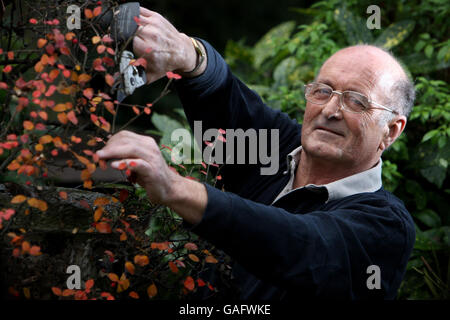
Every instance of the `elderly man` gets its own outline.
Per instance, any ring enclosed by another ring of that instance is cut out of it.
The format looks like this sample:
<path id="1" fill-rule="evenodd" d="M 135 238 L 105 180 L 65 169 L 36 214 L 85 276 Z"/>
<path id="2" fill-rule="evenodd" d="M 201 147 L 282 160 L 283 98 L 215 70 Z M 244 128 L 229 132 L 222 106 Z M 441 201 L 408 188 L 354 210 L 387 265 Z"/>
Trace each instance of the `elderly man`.
<path id="1" fill-rule="evenodd" d="M 193 231 L 225 251 L 237 262 L 234 271 L 240 290 L 240 299 L 295 299 L 301 297 L 360 299 L 373 298 L 394 299 L 401 282 L 415 239 L 414 224 L 402 201 L 383 189 L 381 179 L 381 155 L 403 132 L 414 98 L 414 89 L 402 68 L 390 54 L 378 48 L 366 45 L 354 46 L 340 50 L 324 63 L 314 82 L 305 87 L 306 107 L 303 126 L 265 105 L 258 96 L 234 76 L 222 58 L 206 41 L 193 39 L 178 31 L 158 13 L 141 8 L 140 26 L 133 43 L 136 55 L 145 55 L 148 63 L 146 71 L 149 83 L 163 77 L 167 71 L 175 71 L 183 76 L 175 85 L 191 126 L 195 120 L 203 120 L 203 128 L 246 129 L 279 128 L 279 147 L 280 169 L 275 175 L 260 175 L 260 165 L 225 165 L 222 172 L 225 192 L 176 174 L 169 169 L 152 138 L 128 132 L 119 132 L 112 137 L 98 154 L 102 159 L 116 159 L 111 165 L 116 168 L 121 163 L 133 160 L 138 165 L 131 167 L 139 184 L 145 188 L 152 202 L 168 206 L 180 215 Z"/>

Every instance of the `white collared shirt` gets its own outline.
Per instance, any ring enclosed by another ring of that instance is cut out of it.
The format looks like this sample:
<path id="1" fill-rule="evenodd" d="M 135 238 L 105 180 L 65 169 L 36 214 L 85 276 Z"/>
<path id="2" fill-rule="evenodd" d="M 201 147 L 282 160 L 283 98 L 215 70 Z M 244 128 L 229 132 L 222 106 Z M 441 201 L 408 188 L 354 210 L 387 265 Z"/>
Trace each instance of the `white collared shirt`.
<path id="1" fill-rule="evenodd" d="M 303 187 L 297 188 L 298 189 L 305 188 L 318 188 L 325 187 L 328 192 L 328 201 L 337 199 L 359 193 L 370 192 L 374 192 L 380 189 L 382 185 L 381 171 L 382 165 L 381 157 L 376 166 L 364 171 L 358 173 L 335 181 L 324 185 L 319 185 L 309 184 Z M 300 160 L 300 154 L 302 150 L 302 146 L 300 146 L 287 155 L 288 169 L 286 173 L 290 173 L 290 179 L 284 188 L 272 203 L 272 204 L 285 195 L 297 189 L 292 188 L 295 178 L 295 173 Z"/>

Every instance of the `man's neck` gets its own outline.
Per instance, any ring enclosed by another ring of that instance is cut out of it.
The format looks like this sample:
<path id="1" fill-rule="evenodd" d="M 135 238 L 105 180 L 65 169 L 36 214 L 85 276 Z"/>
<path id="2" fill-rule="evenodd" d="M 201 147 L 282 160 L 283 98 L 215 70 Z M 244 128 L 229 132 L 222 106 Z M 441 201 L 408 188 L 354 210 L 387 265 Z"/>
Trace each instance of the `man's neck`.
<path id="1" fill-rule="evenodd" d="M 303 150 L 302 150 L 293 185 L 293 189 L 305 186 L 310 184 L 319 185 L 324 185 L 344 178 L 369 169 L 374 165 L 359 166 L 348 164 L 333 163 L 332 161 L 312 158 Z"/>

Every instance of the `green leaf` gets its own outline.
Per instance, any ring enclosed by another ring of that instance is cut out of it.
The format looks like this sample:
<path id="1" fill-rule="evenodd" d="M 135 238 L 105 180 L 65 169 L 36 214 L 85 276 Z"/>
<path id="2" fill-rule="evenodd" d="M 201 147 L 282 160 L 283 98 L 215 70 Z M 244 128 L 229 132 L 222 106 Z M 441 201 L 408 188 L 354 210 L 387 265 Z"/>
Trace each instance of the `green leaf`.
<path id="1" fill-rule="evenodd" d="M 434 211 L 430 209 L 426 209 L 422 211 L 414 214 L 415 217 L 427 226 L 431 228 L 435 228 L 440 226 L 441 224 L 441 220 L 439 215 Z"/>
<path id="2" fill-rule="evenodd" d="M 255 45 L 253 50 L 254 58 L 254 67 L 259 68 L 265 60 L 272 56 L 276 55 L 282 44 L 289 40 L 291 34 L 295 27 L 295 21 L 289 21 L 281 24 L 273 28 L 262 37 Z"/>
<path id="3" fill-rule="evenodd" d="M 422 141 L 423 142 L 424 142 L 432 138 L 440 132 L 437 130 L 432 130 L 428 132 L 423 136 Z"/>
<path id="4" fill-rule="evenodd" d="M 402 42 L 411 33 L 415 26 L 415 22 L 411 20 L 405 20 L 391 24 L 388 28 L 386 28 L 380 36 L 376 39 L 375 44 L 381 46 L 386 49 L 390 49 L 396 46 Z"/>
<path id="5" fill-rule="evenodd" d="M 334 17 L 336 22 L 345 36 L 347 40 L 349 45 L 354 45 L 362 43 L 372 43 L 373 41 L 372 35 L 366 25 L 366 21 L 360 17 L 355 15 L 344 7 L 335 9 L 334 13 Z"/>
<path id="6" fill-rule="evenodd" d="M 430 44 L 431 45 L 427 45 L 425 49 L 425 55 L 429 58 L 431 58 L 434 50 L 434 47 Z"/>

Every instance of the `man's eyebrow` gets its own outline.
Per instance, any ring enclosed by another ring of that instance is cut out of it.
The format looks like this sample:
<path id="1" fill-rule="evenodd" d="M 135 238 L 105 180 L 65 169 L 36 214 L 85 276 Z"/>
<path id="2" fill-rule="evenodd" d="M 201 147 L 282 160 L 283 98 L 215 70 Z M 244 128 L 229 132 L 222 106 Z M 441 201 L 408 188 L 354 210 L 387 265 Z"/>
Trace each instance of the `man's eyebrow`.
<path id="1" fill-rule="evenodd" d="M 350 81 L 349 83 L 345 85 L 343 91 L 353 91 L 364 94 L 368 94 L 370 90 L 365 86 L 360 83 L 357 86 L 356 83 L 354 81 Z M 326 78 L 322 79 L 323 78 L 319 78 L 315 81 L 321 83 L 328 85 L 334 89 L 332 90 L 336 90 L 336 88 L 331 80 L 330 80 Z"/>

